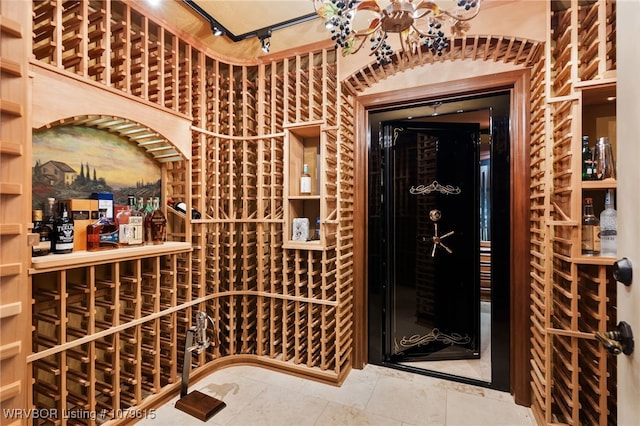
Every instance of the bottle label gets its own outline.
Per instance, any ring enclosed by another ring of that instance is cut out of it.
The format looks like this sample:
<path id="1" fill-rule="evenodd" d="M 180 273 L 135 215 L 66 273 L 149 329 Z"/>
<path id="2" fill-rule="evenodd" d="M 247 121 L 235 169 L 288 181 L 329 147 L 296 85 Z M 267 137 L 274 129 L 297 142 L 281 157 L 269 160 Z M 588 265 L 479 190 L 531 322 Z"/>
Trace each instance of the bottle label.
<path id="1" fill-rule="evenodd" d="M 303 176 L 300 180 L 300 192 L 303 194 L 307 194 L 311 193 L 311 178 L 307 176 Z"/>
<path id="2" fill-rule="evenodd" d="M 35 253 L 48 253 L 51 249 L 51 241 L 47 240 L 43 241 L 42 239 L 37 245 L 32 246 L 32 251 Z"/>
<path id="3" fill-rule="evenodd" d="M 64 223 L 56 226 L 56 234 L 55 251 L 72 250 L 74 245 L 74 227 L 73 223 Z"/>
<path id="4" fill-rule="evenodd" d="M 600 252 L 600 227 L 596 225 L 583 225 L 582 230 L 582 237 L 581 246 L 583 253 L 588 254 L 596 254 Z"/>
<path id="5" fill-rule="evenodd" d="M 129 243 L 129 224 L 120 224 L 118 230 L 118 239 L 120 244 L 124 245 L 128 245 Z"/>
<path id="6" fill-rule="evenodd" d="M 135 245 L 142 244 L 144 236 L 143 217 L 141 216 L 132 216 L 129 218 L 128 235 L 128 245 Z"/>
<path id="7" fill-rule="evenodd" d="M 119 232 L 120 231 L 116 230 L 115 231 L 108 233 L 102 233 L 99 235 L 99 239 L 101 246 L 116 245 L 118 244 L 119 240 Z"/>

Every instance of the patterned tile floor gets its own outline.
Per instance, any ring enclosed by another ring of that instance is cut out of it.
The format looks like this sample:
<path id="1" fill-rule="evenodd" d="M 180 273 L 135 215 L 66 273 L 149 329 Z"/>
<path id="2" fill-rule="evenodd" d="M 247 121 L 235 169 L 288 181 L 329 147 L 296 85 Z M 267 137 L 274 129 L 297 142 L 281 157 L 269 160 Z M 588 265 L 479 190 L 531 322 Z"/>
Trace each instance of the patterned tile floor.
<path id="1" fill-rule="evenodd" d="M 488 389 L 368 364 L 363 370 L 352 370 L 341 387 L 327 385 L 258 367 L 246 366 L 234 366 L 218 370 L 191 386 L 189 390 L 198 390 L 222 400 L 228 405 L 205 423 L 211 426 L 234 425 L 240 426 L 365 425 L 396 425 L 400 426 L 439 425 L 467 425 L 480 426 L 487 425 L 530 426 L 536 423 L 529 408 L 516 405 L 510 394 Z M 171 425 L 199 425 L 204 423 L 175 408 L 176 397 L 153 412 L 153 418 L 146 418 L 137 424 L 148 426 Z"/>

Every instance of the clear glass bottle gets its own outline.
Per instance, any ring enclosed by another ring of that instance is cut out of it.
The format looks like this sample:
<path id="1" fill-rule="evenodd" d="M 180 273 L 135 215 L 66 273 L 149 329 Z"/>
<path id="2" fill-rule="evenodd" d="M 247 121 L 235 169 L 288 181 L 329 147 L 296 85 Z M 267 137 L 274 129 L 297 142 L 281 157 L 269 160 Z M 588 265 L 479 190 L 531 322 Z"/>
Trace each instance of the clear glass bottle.
<path id="1" fill-rule="evenodd" d="M 129 218 L 129 228 L 128 243 L 130 246 L 144 244 L 144 214 L 142 211 L 143 207 L 143 198 L 140 196 L 138 205 L 135 204 L 135 198 L 133 201 L 131 214 Z"/>
<path id="2" fill-rule="evenodd" d="M 608 137 L 600 137 L 595 147 L 595 178 L 600 180 L 610 178 L 616 178 L 616 172 L 614 163 L 612 147 Z"/>
<path id="3" fill-rule="evenodd" d="M 607 190 L 605 197 L 605 208 L 600 215 L 600 255 L 614 257 L 617 255 L 617 213 L 614 207 L 614 199 L 613 190 Z"/>
<path id="4" fill-rule="evenodd" d="M 70 253 L 73 251 L 74 241 L 74 221 L 69 217 L 66 203 L 61 203 L 59 209 L 60 213 L 54 222 L 53 242 L 52 246 L 54 254 L 61 254 Z"/>
<path id="5" fill-rule="evenodd" d="M 164 243 L 166 239 L 166 218 L 164 214 L 160 208 L 159 198 L 154 196 L 153 203 L 153 210 L 150 215 L 149 222 L 151 237 L 151 243 L 155 245 Z"/>
<path id="6" fill-rule="evenodd" d="M 87 225 L 87 251 L 95 251 L 114 248 L 118 247 L 119 237 L 118 225 L 112 220 L 106 217 L 107 211 L 106 209 L 99 209 L 99 219 L 94 223 Z"/>
<path id="7" fill-rule="evenodd" d="M 582 242 L 581 246 L 583 255 L 598 255 L 600 252 L 600 224 L 598 219 L 594 213 L 592 198 L 588 197 L 584 199 L 582 226 Z"/>
<path id="8" fill-rule="evenodd" d="M 32 232 L 39 235 L 39 242 L 32 246 L 32 256 L 35 257 L 48 255 L 51 250 L 51 229 L 43 223 L 43 213 L 41 209 L 32 210 L 32 217 L 33 225 Z"/>
<path id="9" fill-rule="evenodd" d="M 305 195 L 311 194 L 311 177 L 309 173 L 308 166 L 309 165 L 305 164 L 303 166 L 303 172 L 300 178 L 300 194 Z"/>
<path id="10" fill-rule="evenodd" d="M 129 237 L 130 233 L 129 228 L 129 224 L 130 218 L 134 208 L 135 198 L 133 195 L 128 195 L 127 200 L 127 205 L 124 209 L 119 211 L 116 216 L 115 221 L 118 227 L 118 240 L 120 246 L 129 246 Z"/>

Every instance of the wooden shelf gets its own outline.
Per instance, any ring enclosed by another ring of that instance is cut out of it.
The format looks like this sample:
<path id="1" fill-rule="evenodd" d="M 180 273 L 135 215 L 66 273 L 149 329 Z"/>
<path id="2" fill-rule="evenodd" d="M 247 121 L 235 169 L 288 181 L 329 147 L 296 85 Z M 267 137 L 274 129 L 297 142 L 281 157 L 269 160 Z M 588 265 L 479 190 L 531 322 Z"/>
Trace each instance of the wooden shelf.
<path id="1" fill-rule="evenodd" d="M 288 249 L 316 250 L 324 250 L 324 247 L 322 246 L 320 241 L 316 240 L 310 241 L 288 241 L 283 244 L 283 248 Z"/>
<path id="2" fill-rule="evenodd" d="M 602 190 L 609 189 L 617 189 L 617 180 L 610 178 L 606 178 L 608 179 L 601 180 L 585 181 L 581 181 L 582 189 L 604 189 Z"/>
<path id="3" fill-rule="evenodd" d="M 107 263 L 128 259 L 133 259 L 143 257 L 151 257 L 165 254 L 185 252 L 191 251 L 191 243 L 181 242 L 166 242 L 159 245 L 145 245 L 90 252 L 86 251 L 82 251 L 65 254 L 52 254 L 42 257 L 32 258 L 32 267 L 29 271 L 30 274 L 35 274 L 46 271 L 66 269 L 88 265 Z"/>
<path id="4" fill-rule="evenodd" d="M 577 264 L 592 265 L 611 266 L 615 263 L 617 259 L 613 257 L 593 256 L 582 256 L 578 257 L 571 258 L 571 261 Z"/>

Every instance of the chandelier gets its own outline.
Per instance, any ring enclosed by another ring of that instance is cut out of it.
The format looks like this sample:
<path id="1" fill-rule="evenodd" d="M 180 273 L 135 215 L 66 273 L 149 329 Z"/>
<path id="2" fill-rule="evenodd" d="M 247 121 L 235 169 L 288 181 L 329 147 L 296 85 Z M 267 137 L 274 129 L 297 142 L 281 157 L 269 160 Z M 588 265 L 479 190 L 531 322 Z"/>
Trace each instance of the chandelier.
<path id="1" fill-rule="evenodd" d="M 449 41 L 443 30 L 448 26 L 452 36 L 462 36 L 470 27 L 469 21 L 478 15 L 481 0 L 452 0 L 449 8 L 440 7 L 435 1 L 409 0 L 391 0 L 387 7 L 382 7 L 377 0 L 313 0 L 317 13 L 331 32 L 332 38 L 336 43 L 336 48 L 341 48 L 344 56 L 358 52 L 368 40 L 371 44 L 371 55 L 375 55 L 377 62 L 381 65 L 389 63 L 394 52 L 388 41 L 389 33 L 398 33 L 401 49 L 407 56 L 414 55 L 423 44 L 435 55 L 441 56 L 449 46 Z M 371 15 L 367 23 L 355 18 L 358 12 L 367 12 Z"/>

